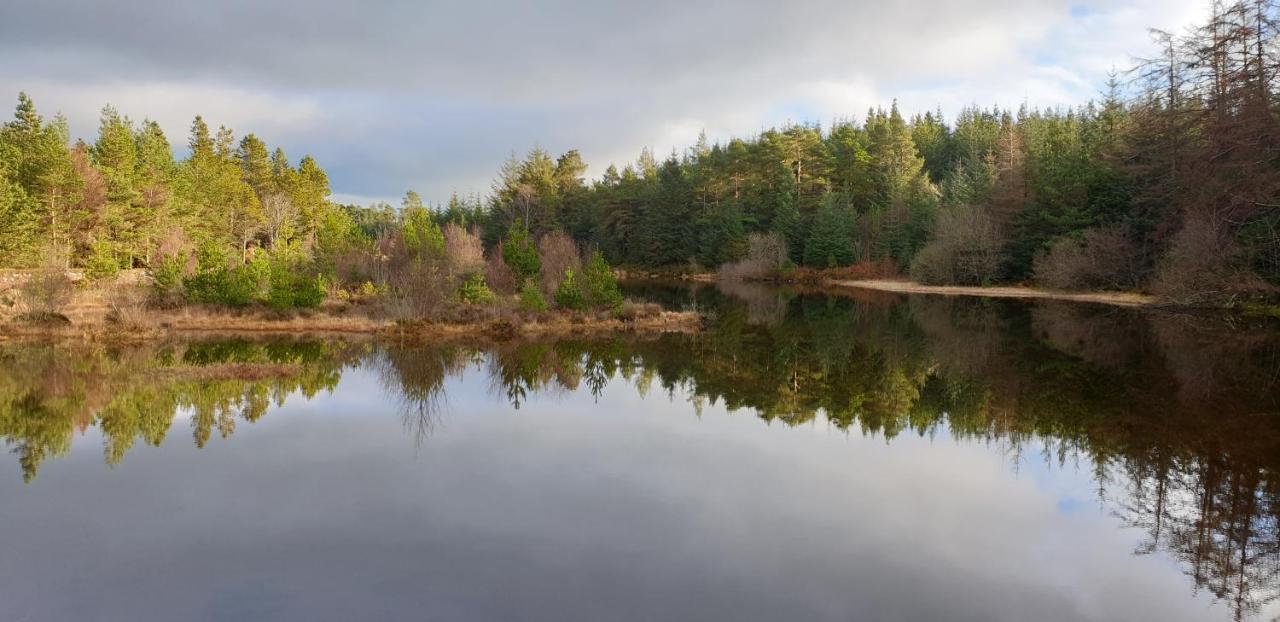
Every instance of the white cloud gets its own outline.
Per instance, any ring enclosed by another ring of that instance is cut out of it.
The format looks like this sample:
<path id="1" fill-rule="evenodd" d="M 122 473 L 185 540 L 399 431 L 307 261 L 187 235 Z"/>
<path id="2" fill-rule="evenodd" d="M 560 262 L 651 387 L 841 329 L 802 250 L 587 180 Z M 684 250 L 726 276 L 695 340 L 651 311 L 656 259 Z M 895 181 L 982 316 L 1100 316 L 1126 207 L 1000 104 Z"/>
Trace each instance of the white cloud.
<path id="1" fill-rule="evenodd" d="M 415 5 L 357 10 L 341 2 L 292 0 L 270 9 L 251 2 L 191 3 L 144 0 L 110 12 L 87 0 L 50 0 L 9 11 L 0 33 L 0 90 L 31 90 L 44 109 L 62 108 L 78 130 L 93 132 L 98 108 L 109 101 L 131 116 L 159 118 L 175 143 L 183 142 L 192 114 L 285 144 L 290 153 L 313 152 L 330 171 L 335 190 L 353 196 L 396 196 L 413 186 L 435 201 L 454 191 L 483 191 L 506 155 L 539 144 L 553 152 L 579 147 L 596 176 L 611 162 L 631 161 L 646 144 L 659 156 L 690 145 L 704 128 L 713 139 L 749 135 L 776 123 L 862 117 L 867 108 L 896 98 L 907 113 L 941 107 L 950 117 L 963 105 L 1076 105 L 1098 94 L 1108 70 L 1149 52 L 1148 25 L 1173 30 L 1200 17 L 1202 0 L 1034 0 L 1014 4 L 987 0 L 897 4 L 819 0 L 792 4 L 655 2 L 649 5 L 555 2 L 532 5 Z"/>

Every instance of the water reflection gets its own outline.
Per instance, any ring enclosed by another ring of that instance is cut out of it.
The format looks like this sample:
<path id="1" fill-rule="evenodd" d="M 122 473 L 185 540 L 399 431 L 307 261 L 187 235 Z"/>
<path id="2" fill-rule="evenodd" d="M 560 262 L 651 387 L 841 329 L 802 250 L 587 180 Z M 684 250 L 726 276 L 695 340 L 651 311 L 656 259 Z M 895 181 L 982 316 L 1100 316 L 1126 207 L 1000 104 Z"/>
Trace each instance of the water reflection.
<path id="1" fill-rule="evenodd" d="M 598 395 L 612 382 L 627 381 L 643 395 L 654 387 L 700 404 L 716 403 L 791 427 L 824 420 L 841 429 L 891 442 L 904 435 L 939 436 L 1000 447 L 1014 469 L 1031 461 L 1057 466 L 1078 466 L 1092 474 L 1098 499 L 1124 525 L 1142 530 L 1135 554 L 1162 553 L 1176 560 L 1194 585 L 1228 606 L 1239 620 L 1259 612 L 1280 595 L 1280 337 L 1270 328 L 1229 326 L 1219 319 L 1143 313 L 1090 306 L 874 295 L 860 300 L 741 287 L 722 293 L 706 290 L 667 292 L 671 300 L 714 310 L 711 328 L 699 336 L 522 343 L 483 348 L 457 344 L 428 348 L 333 341 L 216 341 L 117 349 L 29 344 L 0 345 L 0 433 L 16 454 L 25 480 L 34 479 L 43 461 L 67 452 L 77 431 L 100 427 L 107 463 L 118 464 L 138 441 L 158 446 L 168 437 L 177 412 L 188 414 L 196 447 L 235 432 L 237 421 L 254 422 L 294 392 L 309 397 L 335 387 L 345 370 L 360 367 L 375 371 L 385 391 L 398 401 L 410 439 L 425 445 L 449 407 L 448 381 L 470 369 L 483 370 L 491 393 L 518 410 L 535 396 L 559 392 Z"/>

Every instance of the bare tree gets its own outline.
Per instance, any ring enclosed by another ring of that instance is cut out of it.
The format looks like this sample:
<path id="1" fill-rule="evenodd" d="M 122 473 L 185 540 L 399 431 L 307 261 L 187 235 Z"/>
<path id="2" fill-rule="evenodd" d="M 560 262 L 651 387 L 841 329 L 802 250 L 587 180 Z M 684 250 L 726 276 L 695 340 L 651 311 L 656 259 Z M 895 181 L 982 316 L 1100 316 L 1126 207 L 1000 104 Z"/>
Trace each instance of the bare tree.
<path id="1" fill-rule="evenodd" d="M 265 229 L 270 246 L 273 250 L 277 249 L 278 245 L 285 244 L 293 237 L 297 225 L 298 211 L 289 197 L 282 193 L 273 193 L 266 196 L 262 201 Z"/>

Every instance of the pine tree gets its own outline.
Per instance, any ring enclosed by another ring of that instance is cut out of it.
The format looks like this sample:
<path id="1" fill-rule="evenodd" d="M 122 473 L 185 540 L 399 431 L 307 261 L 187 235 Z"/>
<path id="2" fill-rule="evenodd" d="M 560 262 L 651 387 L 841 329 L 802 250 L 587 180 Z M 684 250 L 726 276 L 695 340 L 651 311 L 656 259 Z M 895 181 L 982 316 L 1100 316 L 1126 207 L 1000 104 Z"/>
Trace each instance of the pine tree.
<path id="1" fill-rule="evenodd" d="M 101 274 L 110 274 L 114 272 L 107 264 L 113 262 L 119 267 L 126 267 L 132 264 L 132 258 L 145 256 L 145 237 L 133 227 L 142 223 L 135 217 L 134 205 L 140 196 L 136 188 L 137 162 L 137 145 L 131 120 L 121 115 L 111 106 L 106 106 L 102 111 L 98 138 L 91 150 L 94 165 L 106 181 L 107 192 L 105 210 L 100 221 L 101 230 L 96 232 L 92 246 Z"/>
<path id="2" fill-rule="evenodd" d="M 402 201 L 401 215 L 402 223 L 402 233 L 406 248 L 415 255 L 432 257 L 438 259 L 443 258 L 445 250 L 443 232 L 425 207 L 419 195 L 415 191 L 409 190 Z"/>
<path id="3" fill-rule="evenodd" d="M 260 201 L 264 199 L 274 191 L 273 170 L 266 144 L 253 134 L 249 132 L 241 140 L 236 154 L 241 168 L 244 181 L 251 187 Z"/>
<path id="4" fill-rule="evenodd" d="M 814 218 L 810 234 L 804 245 L 804 263 L 809 266 L 822 268 L 852 265 L 857 256 L 853 235 L 855 230 L 856 216 L 848 206 L 842 205 L 835 200 L 829 198 L 823 202 Z"/>

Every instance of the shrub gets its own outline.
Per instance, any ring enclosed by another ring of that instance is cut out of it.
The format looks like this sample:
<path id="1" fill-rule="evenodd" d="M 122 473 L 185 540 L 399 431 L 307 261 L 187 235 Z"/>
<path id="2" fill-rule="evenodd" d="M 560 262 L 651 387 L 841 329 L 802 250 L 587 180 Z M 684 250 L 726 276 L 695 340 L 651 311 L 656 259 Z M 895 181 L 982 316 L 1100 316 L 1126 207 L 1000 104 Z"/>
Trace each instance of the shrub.
<path id="1" fill-rule="evenodd" d="M 117 283 L 106 291 L 106 300 L 110 308 L 106 317 L 108 322 L 124 327 L 137 328 L 146 326 L 149 322 L 146 307 L 148 293 L 145 287 L 135 283 Z"/>
<path id="2" fill-rule="evenodd" d="M 323 302 L 326 293 L 322 276 L 310 274 L 299 264 L 283 260 L 272 260 L 269 267 L 269 286 L 264 302 L 270 307 L 277 310 L 296 308 L 316 308 Z"/>
<path id="3" fill-rule="evenodd" d="M 455 293 L 447 281 L 442 262 L 425 259 L 421 261 L 414 261 L 390 273 L 388 286 L 386 303 L 391 314 L 398 317 L 420 317 L 436 312 L 445 301 Z"/>
<path id="4" fill-rule="evenodd" d="M 522 282 L 526 279 L 538 277 L 541 270 L 541 263 L 536 249 L 524 224 L 520 223 L 511 227 L 502 247 L 502 257 L 504 261 L 516 275 L 518 282 Z"/>
<path id="5" fill-rule="evenodd" d="M 74 292 L 74 284 L 63 269 L 51 266 L 39 270 L 32 274 L 21 286 L 21 299 L 26 312 L 22 315 L 34 318 L 39 317 L 53 318 L 60 317 L 63 309 L 70 302 Z"/>
<path id="6" fill-rule="evenodd" d="M 625 321 L 633 321 L 641 319 L 656 317 L 662 314 L 662 306 L 656 303 L 628 301 L 621 305 L 618 310 L 618 317 Z"/>
<path id="7" fill-rule="evenodd" d="M 995 222 L 985 210 L 973 206 L 961 205 L 942 210 L 939 215 L 933 235 L 911 262 L 910 275 L 916 281 L 927 284 L 949 284 L 978 285 L 987 283 L 996 278 L 1004 261 L 1001 236 Z"/>
<path id="8" fill-rule="evenodd" d="M 482 242 L 478 235 L 467 231 L 457 223 L 449 222 L 444 229 L 444 252 L 450 273 L 456 276 L 466 276 L 483 272 L 486 266 Z"/>
<path id="9" fill-rule="evenodd" d="M 542 313 L 548 310 L 548 304 L 539 287 L 531 280 L 526 282 L 520 293 L 519 306 L 520 310 Z"/>
<path id="10" fill-rule="evenodd" d="M 233 307 L 245 307 L 252 303 L 257 296 L 259 284 L 247 266 L 241 266 L 234 268 L 223 267 L 199 273 L 183 280 L 188 299 L 194 302 L 223 305 Z"/>
<path id="11" fill-rule="evenodd" d="M 1210 216 L 1192 214 L 1172 239 L 1167 252 L 1158 265 L 1152 284 L 1154 292 L 1175 302 L 1194 305 L 1217 305 L 1234 303 L 1240 297 L 1259 293 L 1267 287 L 1255 276 L 1250 275 L 1243 263 L 1246 254 L 1224 225 Z"/>
<path id="12" fill-rule="evenodd" d="M 752 233 L 747 238 L 747 256 L 740 261 L 723 264 L 719 271 L 719 278 L 728 279 L 754 279 L 765 278 L 776 275 L 790 263 L 788 246 L 784 237 L 778 233 Z"/>
<path id="13" fill-rule="evenodd" d="M 572 270 L 567 270 L 555 294 L 555 301 L 558 306 L 565 309 L 576 310 L 584 310 L 588 307 L 587 302 L 575 281 Z"/>
<path id="14" fill-rule="evenodd" d="M 486 261 L 484 271 L 486 282 L 494 291 L 506 295 L 515 293 L 519 284 L 515 273 L 508 265 L 503 258 L 504 253 L 504 244 L 500 242 Z"/>
<path id="15" fill-rule="evenodd" d="M 322 275 L 317 274 L 309 278 L 304 278 L 299 281 L 294 292 L 294 297 L 293 306 L 299 308 L 314 308 L 319 307 L 324 300 L 326 295 L 325 281 Z"/>
<path id="16" fill-rule="evenodd" d="M 102 242 L 95 242 L 91 248 L 91 253 L 85 263 L 85 276 L 92 280 L 114 279 L 120 271 L 120 265 L 114 256 L 110 244 Z"/>
<path id="17" fill-rule="evenodd" d="M 593 306 L 600 308 L 616 309 L 622 304 L 623 298 L 612 270 L 604 258 L 601 252 L 597 250 L 592 255 L 582 272 L 586 300 Z"/>
<path id="18" fill-rule="evenodd" d="M 461 302 L 465 304 L 488 304 L 494 302 L 496 298 L 493 292 L 487 287 L 483 275 L 476 274 L 469 277 L 463 284 L 459 290 L 458 295 Z"/>
<path id="19" fill-rule="evenodd" d="M 1106 289 L 1133 289 L 1138 287 L 1142 277 L 1142 262 L 1137 246 L 1130 239 L 1122 227 L 1114 225 L 1106 227 L 1087 230 L 1080 236 L 1066 236 L 1053 241 L 1048 250 L 1037 254 L 1034 260 L 1034 280 L 1039 284 L 1050 288 L 1063 289 L 1099 288 Z"/>
<path id="20" fill-rule="evenodd" d="M 542 289 L 548 295 L 553 295 L 558 288 L 561 279 L 567 270 L 579 270 L 581 266 L 581 261 L 576 245 L 570 236 L 562 232 L 555 232 L 543 236 L 538 245 L 542 279 Z"/>
<path id="21" fill-rule="evenodd" d="M 181 257 L 175 256 L 162 257 L 150 270 L 149 273 L 152 279 L 152 302 L 158 306 L 169 307 L 180 305 L 186 299 L 186 292 L 184 286 L 185 261 Z"/>

